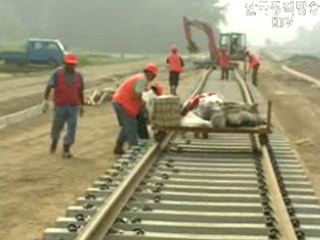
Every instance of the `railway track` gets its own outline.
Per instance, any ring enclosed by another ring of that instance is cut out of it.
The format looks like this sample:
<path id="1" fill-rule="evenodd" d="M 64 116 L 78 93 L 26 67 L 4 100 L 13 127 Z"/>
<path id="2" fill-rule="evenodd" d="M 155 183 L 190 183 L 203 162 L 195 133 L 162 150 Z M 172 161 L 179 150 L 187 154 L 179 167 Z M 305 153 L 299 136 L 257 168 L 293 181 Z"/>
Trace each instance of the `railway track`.
<path id="1" fill-rule="evenodd" d="M 176 135 L 170 132 L 161 143 L 147 142 L 118 159 L 112 168 L 89 188 L 85 197 L 79 198 L 76 205 L 68 208 L 66 217 L 57 219 L 55 228 L 47 229 L 44 234 L 45 240 L 162 240 L 177 240 L 181 239 L 202 240 L 208 239 L 221 240 L 259 240 L 280 239 L 293 240 L 297 239 L 320 240 L 320 208 L 318 200 L 314 195 L 309 181 L 284 136 L 277 133 L 263 137 L 250 134 L 211 134 L 208 139 L 200 139 L 191 134 Z M 250 85 L 243 82 L 239 75 L 235 71 L 233 81 L 215 81 L 218 77 L 216 72 L 207 71 L 202 77 L 193 93 L 212 90 L 221 92 L 228 100 L 252 102 L 253 101 L 263 101 L 257 90 Z M 261 109 L 267 109 L 263 103 Z"/>

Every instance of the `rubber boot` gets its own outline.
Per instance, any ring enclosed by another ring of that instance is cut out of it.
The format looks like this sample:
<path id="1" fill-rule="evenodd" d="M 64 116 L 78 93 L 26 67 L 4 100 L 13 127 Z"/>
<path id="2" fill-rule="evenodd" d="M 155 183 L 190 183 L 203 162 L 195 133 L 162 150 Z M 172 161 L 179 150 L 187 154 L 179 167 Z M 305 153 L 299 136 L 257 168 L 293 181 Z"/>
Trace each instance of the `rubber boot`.
<path id="1" fill-rule="evenodd" d="M 58 140 L 53 140 L 50 147 L 50 154 L 54 154 L 55 153 L 57 148 Z"/>
<path id="2" fill-rule="evenodd" d="M 70 145 L 64 144 L 63 147 L 63 158 L 72 158 L 73 156 L 70 152 Z"/>
<path id="3" fill-rule="evenodd" d="M 119 143 L 117 143 L 114 150 L 114 154 L 120 155 L 125 153 L 123 149 L 123 144 Z"/>

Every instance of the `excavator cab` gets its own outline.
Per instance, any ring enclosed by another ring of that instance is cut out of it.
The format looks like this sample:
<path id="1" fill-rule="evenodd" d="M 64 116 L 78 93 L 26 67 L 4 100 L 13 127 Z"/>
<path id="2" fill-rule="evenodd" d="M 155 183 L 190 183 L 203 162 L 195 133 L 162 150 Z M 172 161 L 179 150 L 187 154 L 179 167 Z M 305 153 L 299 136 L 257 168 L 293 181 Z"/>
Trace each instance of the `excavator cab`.
<path id="1" fill-rule="evenodd" d="M 220 34 L 219 44 L 219 48 L 224 47 L 227 49 L 230 54 L 230 56 L 231 60 L 238 61 L 244 61 L 245 59 L 246 41 L 246 35 L 243 33 L 222 33 L 224 34 Z"/>

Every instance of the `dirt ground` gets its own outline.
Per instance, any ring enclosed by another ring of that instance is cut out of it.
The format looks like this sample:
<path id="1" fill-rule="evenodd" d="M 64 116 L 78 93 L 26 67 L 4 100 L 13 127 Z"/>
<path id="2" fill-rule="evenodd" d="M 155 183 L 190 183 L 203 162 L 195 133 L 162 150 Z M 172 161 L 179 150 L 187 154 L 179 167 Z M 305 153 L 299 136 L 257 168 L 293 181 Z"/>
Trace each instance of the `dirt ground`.
<path id="1" fill-rule="evenodd" d="M 75 203 L 76 198 L 84 195 L 86 188 L 90 187 L 91 183 L 107 170 L 115 158 L 112 152 L 118 128 L 110 102 L 96 107 L 87 107 L 84 118 L 80 119 L 76 143 L 72 150 L 76 157 L 71 160 L 61 159 L 61 149 L 53 156 L 48 155 L 48 149 L 50 141 L 49 136 L 52 115 L 48 114 L 0 130 L 0 193 L 0 240 L 22 239 L 27 240 L 35 240 L 42 239 L 42 235 L 45 228 L 52 226 L 57 218 L 63 216 L 67 207 Z M 199 78 L 200 71 L 185 73 L 182 77 L 181 85 L 178 91 L 179 95 L 185 92 L 192 79 Z M 167 86 L 167 74 L 161 74 L 156 81 Z M 166 94 L 169 88 L 165 88 Z"/>
<path id="2" fill-rule="evenodd" d="M 317 196 L 320 200 L 320 165 L 319 161 L 320 131 L 319 123 L 320 119 L 320 90 L 312 87 L 312 85 L 304 82 L 295 78 L 281 70 L 279 66 L 275 63 L 262 59 L 262 63 L 259 75 L 259 87 L 266 99 L 269 99 L 273 101 L 273 110 L 277 119 L 286 135 L 290 140 L 292 147 L 297 151 L 300 156 L 300 159 L 311 181 Z"/>
<path id="3" fill-rule="evenodd" d="M 45 85 L 49 79 L 51 73 L 46 73 L 40 74 L 17 78 L 1 80 L 0 97 L 0 117 L 4 115 L 30 107 L 41 102 Z M 120 63 L 103 66 L 104 65 L 96 66 L 87 66 L 78 69 L 83 74 L 86 87 L 92 86 L 101 82 L 110 81 L 111 78 L 115 76 L 121 76 L 129 74 L 135 71 L 140 71 L 147 62 L 162 63 L 163 59 L 157 58 L 152 59 L 146 59 L 128 63 Z"/>

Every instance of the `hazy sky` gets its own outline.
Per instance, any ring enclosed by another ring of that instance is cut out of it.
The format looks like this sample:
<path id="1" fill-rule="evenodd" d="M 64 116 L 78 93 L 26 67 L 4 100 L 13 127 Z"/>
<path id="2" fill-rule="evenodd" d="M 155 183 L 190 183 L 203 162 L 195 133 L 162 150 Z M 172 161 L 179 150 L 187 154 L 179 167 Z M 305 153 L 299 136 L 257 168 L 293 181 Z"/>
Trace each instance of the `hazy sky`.
<path id="1" fill-rule="evenodd" d="M 311 8 L 307 7 L 305 16 L 299 16 L 297 7 L 296 3 L 299 1 L 287 1 L 288 2 L 294 2 L 294 8 L 293 23 L 292 27 L 276 28 L 272 28 L 272 20 L 273 12 L 270 8 L 272 0 L 267 1 L 251 0 L 221 0 L 222 3 L 229 3 L 229 10 L 227 14 L 228 24 L 227 26 L 223 26 L 221 30 L 225 31 L 246 32 L 249 41 L 254 44 L 259 44 L 264 43 L 266 38 L 270 38 L 275 41 L 279 42 L 283 42 L 291 39 L 296 36 L 296 28 L 300 26 L 304 26 L 310 30 L 320 19 L 320 9 L 318 10 L 318 14 L 314 16 L 310 13 L 310 9 Z M 258 7 L 255 6 L 256 16 L 246 16 L 246 3 L 253 3 L 261 6 L 264 1 L 269 9 L 267 17 L 265 11 L 259 11 Z M 280 13 L 279 17 L 287 17 L 292 14 L 283 12 L 283 2 L 287 2 L 286 1 L 280 0 L 281 8 L 282 13 Z M 305 1 L 308 6 L 312 2 L 313 1 Z M 319 1 L 315 1 L 319 3 Z"/>

